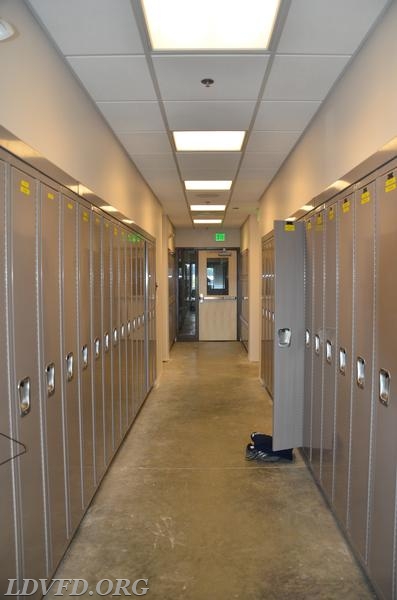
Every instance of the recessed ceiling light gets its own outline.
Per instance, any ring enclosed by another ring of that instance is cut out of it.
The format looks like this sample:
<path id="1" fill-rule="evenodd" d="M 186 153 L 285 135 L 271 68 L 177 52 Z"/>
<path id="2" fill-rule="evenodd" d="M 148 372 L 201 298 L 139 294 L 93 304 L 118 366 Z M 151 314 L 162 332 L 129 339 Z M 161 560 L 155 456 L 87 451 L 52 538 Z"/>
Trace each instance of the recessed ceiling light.
<path id="1" fill-rule="evenodd" d="M 224 211 L 226 207 L 226 205 L 219 205 L 203 204 L 199 204 L 197 205 L 191 205 L 190 208 L 191 211 Z"/>
<path id="2" fill-rule="evenodd" d="M 182 0 L 142 0 L 143 7 L 152 47 L 155 50 L 261 49 L 267 49 L 269 44 L 281 0 L 244 0 L 244 2 L 230 2 L 230 0 Z"/>
<path id="3" fill-rule="evenodd" d="M 173 133 L 175 144 L 177 151 L 240 151 L 244 140 L 245 131 L 175 131 Z"/>
<path id="4" fill-rule="evenodd" d="M 119 212 L 116 208 L 110 205 L 103 205 L 99 207 L 105 211 L 110 213 L 114 213 Z"/>
<path id="5" fill-rule="evenodd" d="M 196 224 L 218 224 L 222 223 L 222 219 L 193 219 L 193 222 Z"/>
<path id="6" fill-rule="evenodd" d="M 122 222 L 126 224 L 131 224 L 136 223 L 132 220 L 128 219 L 122 219 Z"/>
<path id="7" fill-rule="evenodd" d="M 190 191 L 195 190 L 230 190 L 232 184 L 232 180 L 185 180 L 185 186 L 186 190 Z"/>
<path id="8" fill-rule="evenodd" d="M 4 40 L 8 39 L 14 35 L 15 31 L 11 24 L 4 20 L 0 19 L 0 41 L 4 41 Z"/>
<path id="9" fill-rule="evenodd" d="M 303 205 L 301 208 L 301 210 L 308 211 L 310 211 L 314 209 L 314 206 L 309 204 L 307 205 Z"/>

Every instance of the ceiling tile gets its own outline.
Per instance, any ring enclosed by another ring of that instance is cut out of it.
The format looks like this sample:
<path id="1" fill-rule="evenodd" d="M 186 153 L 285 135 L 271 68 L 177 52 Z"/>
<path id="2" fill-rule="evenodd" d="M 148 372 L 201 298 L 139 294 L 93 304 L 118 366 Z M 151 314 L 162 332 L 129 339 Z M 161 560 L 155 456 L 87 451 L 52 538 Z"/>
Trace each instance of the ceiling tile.
<path id="1" fill-rule="evenodd" d="M 248 186 L 252 183 L 255 185 L 259 185 L 259 183 L 266 183 L 274 176 L 278 169 L 278 166 L 263 168 L 259 169 L 249 168 L 242 166 L 238 174 L 237 182 L 242 184 L 243 183 Z"/>
<path id="2" fill-rule="evenodd" d="M 250 136 L 246 149 L 247 152 L 263 152 L 288 153 L 294 145 L 300 136 L 302 132 L 274 131 L 253 131 Z"/>
<path id="3" fill-rule="evenodd" d="M 387 4 L 387 0 L 327 0 L 292 0 L 287 19 L 280 40 L 277 51 L 283 53 L 344 54 L 353 54 L 384 6 Z"/>
<path id="4" fill-rule="evenodd" d="M 102 54 L 143 54 L 143 48 L 136 23 L 133 14 L 130 0 L 74 0 L 68 0 L 63 2 L 51 0 L 29 0 L 29 2 L 53 38 L 60 49 L 65 55 Z M 93 24 L 93 16 L 95 20 L 95 28 Z"/>
<path id="5" fill-rule="evenodd" d="M 303 131 L 321 104 L 319 101 L 262 101 L 260 105 L 254 125 L 253 129 L 263 131 Z"/>
<path id="6" fill-rule="evenodd" d="M 154 131 L 158 132 L 165 131 L 163 119 L 157 102 L 107 102 L 96 104 L 112 128 L 117 133 L 132 133 L 140 131 Z"/>
<path id="7" fill-rule="evenodd" d="M 346 65 L 350 57 L 346 56 L 314 56 L 292 55 L 276 55 L 270 75 L 265 88 L 263 99 L 272 100 L 322 100 L 327 94 L 331 87 Z"/>
<path id="8" fill-rule="evenodd" d="M 218 100 L 256 100 L 258 96 L 268 61 L 268 56 L 258 55 L 253 56 L 237 55 L 219 56 L 213 55 L 183 56 L 154 56 L 153 61 L 163 100 L 205 100 L 209 101 Z M 203 78 L 214 78 L 214 85 L 208 88 L 200 83 Z"/>
<path id="9" fill-rule="evenodd" d="M 229 102 L 215 101 L 200 101 L 182 102 L 172 101 L 164 104 L 170 130 L 248 130 L 252 118 L 256 103 L 252 101 Z"/>
<path id="10" fill-rule="evenodd" d="M 87 90 L 95 101 L 123 101 L 156 100 L 156 95 L 146 61 L 144 56 L 75 56 L 66 58 L 69 63 Z"/>
<path id="11" fill-rule="evenodd" d="M 229 180 L 234 178 L 236 170 L 228 168 L 217 167 L 213 164 L 211 169 L 200 169 L 186 168 L 182 173 L 182 178 L 190 180 L 199 180 L 203 179 L 208 180 Z"/>
<path id="12" fill-rule="evenodd" d="M 162 170 L 165 170 L 173 172 L 175 168 L 175 173 L 177 173 L 173 156 L 170 152 L 170 154 L 161 154 L 141 155 L 137 154 L 131 155 L 133 161 L 141 172 L 144 174 L 148 171 L 156 170 L 160 174 Z"/>
<path id="13" fill-rule="evenodd" d="M 230 191 L 197 191 L 199 192 L 186 191 L 187 197 L 190 204 L 207 204 L 205 203 L 214 204 L 225 204 L 228 202 L 230 195 Z"/>
<path id="14" fill-rule="evenodd" d="M 196 171 L 206 171 L 221 170 L 230 174 L 223 179 L 232 179 L 236 173 L 241 156 L 241 153 L 235 152 L 199 152 L 191 153 L 180 152 L 176 155 L 183 179 L 197 179 L 192 175 Z"/>
<path id="15" fill-rule="evenodd" d="M 260 169 L 277 169 L 282 163 L 285 158 L 285 153 L 276 153 L 266 152 L 267 153 L 252 152 L 250 153 L 246 152 L 242 164 L 243 169 Z"/>
<path id="16" fill-rule="evenodd" d="M 137 132 L 135 133 L 119 133 L 118 136 L 129 154 L 139 155 L 160 154 L 172 153 L 172 149 L 167 134 L 164 132 Z"/>
<path id="17" fill-rule="evenodd" d="M 231 205 L 233 206 L 243 204 L 247 202 L 257 202 L 272 179 L 270 175 L 267 180 L 252 180 L 244 182 L 245 181 L 238 180 L 235 186 L 232 196 Z"/>

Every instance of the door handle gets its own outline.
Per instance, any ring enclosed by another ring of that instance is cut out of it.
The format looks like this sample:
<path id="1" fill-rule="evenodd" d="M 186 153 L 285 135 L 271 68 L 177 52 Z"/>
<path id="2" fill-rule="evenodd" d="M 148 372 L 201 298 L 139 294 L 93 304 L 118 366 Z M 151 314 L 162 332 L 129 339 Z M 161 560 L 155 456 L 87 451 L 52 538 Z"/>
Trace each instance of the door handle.
<path id="1" fill-rule="evenodd" d="M 280 328 L 278 331 L 278 343 L 279 347 L 290 347 L 291 343 L 291 338 L 292 334 L 290 328 Z"/>
<path id="2" fill-rule="evenodd" d="M 327 340 L 326 343 L 326 360 L 328 364 L 331 364 L 332 362 L 332 342 L 329 340 Z"/>
<path id="3" fill-rule="evenodd" d="M 340 346 L 339 353 L 339 370 L 342 375 L 345 375 L 346 373 L 346 352 L 345 348 L 341 347 Z"/>
<path id="4" fill-rule="evenodd" d="M 73 353 L 69 353 L 66 357 L 66 365 L 67 381 L 69 382 L 73 379 L 74 373 L 74 358 Z"/>
<path id="5" fill-rule="evenodd" d="M 100 340 L 99 338 L 95 338 L 94 343 L 94 350 L 95 358 L 98 359 L 100 355 Z"/>
<path id="6" fill-rule="evenodd" d="M 30 379 L 31 378 L 27 377 L 23 379 L 18 383 L 18 390 L 19 402 L 20 414 L 22 417 L 27 415 L 31 409 L 31 390 Z"/>
<path id="7" fill-rule="evenodd" d="M 380 369 L 379 374 L 379 401 L 385 406 L 389 406 L 390 398 L 390 385 L 391 377 L 390 372 L 384 369 Z"/>
<path id="8" fill-rule="evenodd" d="M 45 371 L 46 375 L 47 393 L 48 397 L 52 396 L 55 392 L 55 364 L 51 363 L 46 366 Z"/>
<path id="9" fill-rule="evenodd" d="M 365 361 L 362 357 L 358 356 L 357 358 L 356 369 L 356 382 L 358 386 L 362 389 L 364 388 L 365 382 Z"/>
<path id="10" fill-rule="evenodd" d="M 88 365 L 88 347 L 87 345 L 83 345 L 81 352 L 82 356 L 82 368 L 83 370 L 87 369 Z"/>

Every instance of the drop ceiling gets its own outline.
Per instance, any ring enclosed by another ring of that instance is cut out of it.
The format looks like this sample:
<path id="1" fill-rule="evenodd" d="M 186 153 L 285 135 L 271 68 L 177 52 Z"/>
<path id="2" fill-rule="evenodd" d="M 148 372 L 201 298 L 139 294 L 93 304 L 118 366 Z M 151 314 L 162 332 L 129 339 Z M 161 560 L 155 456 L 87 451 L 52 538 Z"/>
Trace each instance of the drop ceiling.
<path id="1" fill-rule="evenodd" d="M 227 204 L 224 227 L 238 227 L 257 209 L 260 198 L 330 91 L 390 0 L 283 0 L 269 50 L 261 52 L 152 52 L 139 0 L 26 0 L 36 17 L 40 21 L 158 199 L 175 227 L 193 227 L 189 204 Z M 183 131 L 204 130 L 243 130 L 248 132 L 241 152 L 176 152 L 172 137 L 173 130 Z M 231 191 L 184 191 L 183 179 L 233 180 Z M 208 88 L 200 82 L 205 78 L 213 78 L 214 84 Z"/>

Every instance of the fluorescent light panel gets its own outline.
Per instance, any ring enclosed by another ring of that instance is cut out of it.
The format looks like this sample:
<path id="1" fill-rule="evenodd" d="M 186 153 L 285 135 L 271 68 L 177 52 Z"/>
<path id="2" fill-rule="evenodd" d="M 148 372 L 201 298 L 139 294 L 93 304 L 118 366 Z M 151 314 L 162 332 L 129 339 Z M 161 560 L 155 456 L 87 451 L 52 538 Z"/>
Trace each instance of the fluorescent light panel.
<path id="1" fill-rule="evenodd" d="M 218 224 L 222 223 L 222 219 L 193 219 L 193 222 L 196 224 Z"/>
<path id="2" fill-rule="evenodd" d="M 232 184 L 232 180 L 206 180 L 208 181 L 202 180 L 187 180 L 183 183 L 185 183 L 185 189 L 189 191 L 198 190 L 204 190 L 208 191 L 219 190 L 230 190 Z"/>
<path id="3" fill-rule="evenodd" d="M 142 4 L 153 50 L 190 50 L 267 49 L 269 45 L 277 14 L 280 4 L 280 0 L 246 0 L 238 2 L 231 2 L 229 0 L 148 0 L 142 0 Z"/>
<path id="4" fill-rule="evenodd" d="M 245 131 L 174 131 L 173 133 L 175 144 L 177 151 L 240 151 L 244 140 Z"/>
<path id="5" fill-rule="evenodd" d="M 203 212 L 210 211 L 224 211 L 226 207 L 226 205 L 222 205 L 200 204 L 198 205 L 190 205 L 190 210 L 193 211 L 205 211 Z"/>

